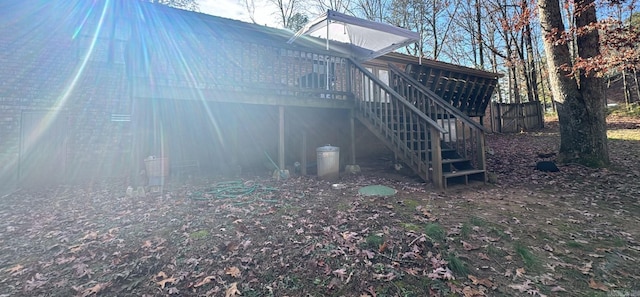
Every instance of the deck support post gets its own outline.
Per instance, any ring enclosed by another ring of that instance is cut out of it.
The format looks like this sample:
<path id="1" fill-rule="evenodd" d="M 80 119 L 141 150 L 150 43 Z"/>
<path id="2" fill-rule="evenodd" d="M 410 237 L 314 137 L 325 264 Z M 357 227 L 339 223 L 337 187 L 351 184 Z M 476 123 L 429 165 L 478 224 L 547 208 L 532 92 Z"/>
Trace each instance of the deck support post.
<path id="1" fill-rule="evenodd" d="M 278 166 L 280 170 L 284 170 L 285 168 L 285 114 L 285 110 L 283 105 L 279 106 L 279 131 L 278 154 Z"/>
<path id="2" fill-rule="evenodd" d="M 446 186 L 443 175 L 442 162 L 442 158 L 440 138 L 440 133 L 436 127 L 431 127 L 430 132 L 430 146 L 432 157 L 432 166 L 431 177 L 434 185 L 438 190 L 442 190 L 446 188 Z"/>
<path id="3" fill-rule="evenodd" d="M 349 164 L 345 168 L 345 172 L 355 174 L 360 173 L 360 167 L 356 163 L 356 153 L 355 130 L 355 114 L 354 109 L 349 110 L 350 141 L 350 145 L 349 150 L 350 148 Z"/>
<path id="4" fill-rule="evenodd" d="M 356 164 L 356 159 L 355 128 L 355 116 L 354 111 L 352 108 L 349 112 L 350 135 L 350 163 L 348 164 Z"/>
<path id="5" fill-rule="evenodd" d="M 485 138 L 485 134 L 481 131 L 476 131 L 477 135 L 478 133 L 477 139 L 478 143 L 477 144 L 477 152 L 478 156 L 477 163 L 477 169 L 480 169 L 485 171 L 483 175 L 484 177 L 482 181 L 486 183 L 487 179 L 486 164 L 486 155 Z"/>
<path id="6" fill-rule="evenodd" d="M 303 129 L 302 134 L 302 140 L 301 159 L 301 166 L 300 171 L 301 175 L 307 175 L 307 133 Z"/>
<path id="7" fill-rule="evenodd" d="M 231 164 L 230 164 L 235 170 L 239 165 L 239 160 L 238 156 L 239 148 L 238 139 L 238 135 L 240 135 L 240 132 L 238 128 L 238 123 L 237 114 L 239 113 L 234 113 L 232 116 L 230 123 L 232 133 L 231 138 L 231 147 L 232 151 L 231 156 Z"/>

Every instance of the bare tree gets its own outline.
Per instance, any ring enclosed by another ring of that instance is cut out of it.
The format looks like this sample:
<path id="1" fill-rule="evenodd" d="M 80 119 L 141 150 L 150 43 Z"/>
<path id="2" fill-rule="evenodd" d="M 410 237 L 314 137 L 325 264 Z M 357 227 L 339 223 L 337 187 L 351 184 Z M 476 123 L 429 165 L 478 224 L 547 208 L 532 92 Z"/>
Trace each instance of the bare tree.
<path id="1" fill-rule="evenodd" d="M 256 10 L 255 0 L 242 0 L 241 4 L 244 6 L 247 11 L 249 17 L 251 21 L 255 24 L 257 23 L 255 18 L 255 14 Z"/>
<path id="2" fill-rule="evenodd" d="M 390 5 L 390 0 L 356 0 L 355 5 L 355 10 L 359 13 L 365 18 L 369 20 L 380 22 L 384 22 L 390 12 L 389 13 Z"/>
<path id="3" fill-rule="evenodd" d="M 343 13 L 352 11 L 351 6 L 352 5 L 351 0 L 313 0 L 313 4 L 318 12 L 326 12 L 326 10 L 331 10 Z"/>
<path id="4" fill-rule="evenodd" d="M 179 8 L 187 10 L 196 11 L 200 10 L 199 9 L 198 1 L 196 0 L 148 0 L 148 2 L 155 3 L 172 7 Z"/>
<path id="5" fill-rule="evenodd" d="M 441 53 L 445 43 L 450 36 L 449 35 L 455 17 L 460 6 L 460 0 L 445 1 L 441 0 L 394 0 L 392 3 L 391 13 L 389 21 L 394 25 L 410 29 L 418 32 L 421 37 L 415 47 L 409 47 L 408 51 L 433 59 L 437 59 Z"/>
<path id="6" fill-rule="evenodd" d="M 302 8 L 303 2 L 302 0 L 267 0 L 267 2 L 275 7 L 277 11 L 277 17 L 281 25 L 286 28 L 290 28 L 290 23 L 293 19 L 293 17 L 296 13 L 300 13 Z"/>

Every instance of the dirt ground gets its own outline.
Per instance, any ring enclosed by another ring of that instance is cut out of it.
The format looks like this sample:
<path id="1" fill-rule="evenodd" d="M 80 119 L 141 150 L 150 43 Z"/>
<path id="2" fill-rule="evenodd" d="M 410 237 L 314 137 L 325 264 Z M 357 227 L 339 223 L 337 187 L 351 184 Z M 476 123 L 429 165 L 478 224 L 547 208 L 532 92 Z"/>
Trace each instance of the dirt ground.
<path id="1" fill-rule="evenodd" d="M 543 131 L 505 135 L 488 135 L 488 164 L 494 183 L 453 186 L 446 193 L 431 190 L 422 183 L 387 170 L 382 164 L 364 164 L 362 175 L 341 177 L 339 190 L 313 177 L 295 177 L 279 182 L 265 176 L 207 179 L 199 177 L 169 184 L 163 197 L 150 193 L 143 197 L 127 197 L 124 182 L 102 182 L 81 186 L 64 186 L 38 191 L 20 190 L 0 200 L 0 296 L 439 296 L 640 296 L 640 161 L 640 140 L 610 139 L 612 168 L 596 170 L 576 165 L 560 166 L 560 173 L 546 173 L 533 170 L 539 154 L 556 151 L 560 140 L 553 122 Z M 358 194 L 359 187 L 381 184 L 398 190 L 393 197 L 369 197 Z M 640 131 L 640 120 L 617 119 L 610 125 L 620 133 Z"/>

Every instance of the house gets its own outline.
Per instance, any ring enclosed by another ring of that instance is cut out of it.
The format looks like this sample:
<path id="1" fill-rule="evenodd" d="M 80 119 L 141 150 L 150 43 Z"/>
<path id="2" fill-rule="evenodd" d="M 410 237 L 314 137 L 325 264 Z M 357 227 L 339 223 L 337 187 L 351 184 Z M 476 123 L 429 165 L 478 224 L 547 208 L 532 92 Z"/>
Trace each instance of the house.
<path id="1" fill-rule="evenodd" d="M 364 61 L 349 55 L 350 45 L 338 42 L 325 43 L 322 39 L 305 36 L 292 40 L 292 32 L 136 1 L 65 1 L 27 2 L 12 0 L 4 1 L 0 10 L 0 138 L 1 182 L 34 185 L 117 176 L 135 176 L 148 156 L 169 156 L 172 168 L 196 164 L 206 171 L 223 171 L 238 167 L 247 168 L 264 163 L 268 154 L 281 168 L 298 161 L 311 163 L 315 158 L 315 147 L 330 143 L 341 148 L 340 164 L 357 164 L 358 158 L 392 152 L 424 179 L 444 188 L 449 180 L 485 179 L 484 154 L 484 128 L 469 117 L 483 115 L 496 83 L 496 74 L 434 61 L 421 61 L 402 54 L 389 54 Z"/>

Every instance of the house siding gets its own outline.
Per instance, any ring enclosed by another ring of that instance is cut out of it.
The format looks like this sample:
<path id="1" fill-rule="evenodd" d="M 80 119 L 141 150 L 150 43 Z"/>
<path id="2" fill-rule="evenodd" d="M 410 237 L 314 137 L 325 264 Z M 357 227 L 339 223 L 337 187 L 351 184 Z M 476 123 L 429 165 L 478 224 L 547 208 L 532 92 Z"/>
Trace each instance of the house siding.
<path id="1" fill-rule="evenodd" d="M 279 48 L 281 43 L 269 41 L 268 36 L 256 36 L 252 42 L 238 41 L 245 35 L 234 33 L 234 26 L 224 27 L 205 25 L 198 14 L 145 4 L 138 9 L 126 6 L 105 11 L 104 20 L 100 20 L 101 7 L 93 7 L 93 14 L 88 14 L 90 1 L 52 1 L 45 6 L 14 1 L 13 16 L 5 10 L 0 15 L 0 159 L 3 163 L 0 183 L 16 183 L 21 157 L 21 138 L 25 132 L 21 124 L 22 113 L 42 110 L 51 115 L 57 115 L 64 124 L 66 165 L 57 172 L 66 176 L 68 181 L 127 176 L 135 176 L 144 166 L 143 157 L 166 154 L 176 163 L 197 159 L 208 169 L 224 171 L 233 159 L 245 167 L 255 167 L 265 161 L 264 152 L 276 157 L 278 128 L 277 107 L 253 104 L 245 105 L 215 102 L 219 101 L 234 102 L 233 92 L 246 94 L 259 102 L 267 90 L 282 87 L 295 89 L 300 87 L 300 77 L 326 66 L 313 62 L 326 60 L 326 56 L 296 49 Z M 314 148 L 328 143 L 342 147 L 342 164 L 346 164 L 348 153 L 348 110 L 287 108 L 286 115 L 289 137 L 287 141 L 287 164 L 301 159 L 300 144 L 301 128 L 309 132 L 307 160 L 315 157 Z M 365 156 L 387 150 L 361 125 L 357 125 L 358 145 Z M 346 90 L 346 68 L 341 68 L 347 59 L 335 57 L 335 89 Z M 116 5 L 142 5 L 135 1 L 121 1 Z M 136 13 L 143 13 L 146 24 L 142 26 Z M 21 15 L 38 15 L 37 19 L 20 18 Z M 170 93 L 158 92 L 160 86 L 168 87 Z M 230 92 L 205 93 L 222 88 Z M 139 92 L 141 88 L 152 93 Z M 45 120 L 40 127 L 47 128 Z M 131 121 L 118 121 L 130 117 Z M 171 134 L 158 136 L 165 131 Z M 37 132 L 47 133 L 46 128 Z"/>

